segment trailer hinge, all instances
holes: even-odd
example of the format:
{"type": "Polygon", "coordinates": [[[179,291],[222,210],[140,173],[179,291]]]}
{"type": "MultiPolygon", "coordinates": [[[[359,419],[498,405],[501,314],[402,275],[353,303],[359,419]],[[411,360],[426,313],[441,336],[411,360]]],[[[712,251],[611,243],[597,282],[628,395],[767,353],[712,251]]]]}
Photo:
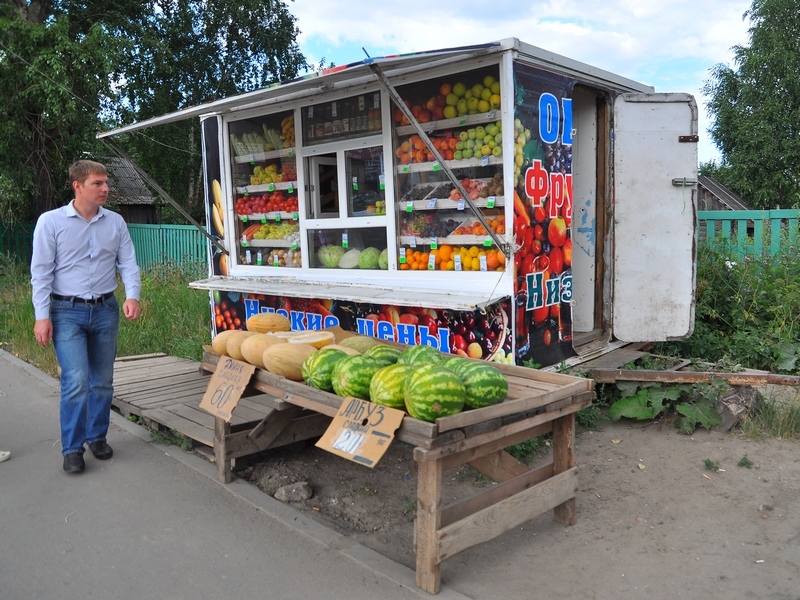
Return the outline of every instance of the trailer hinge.
{"type": "Polygon", "coordinates": [[[694,179],[682,178],[672,178],[672,185],[676,187],[684,187],[697,185],[698,181],[694,179]]]}

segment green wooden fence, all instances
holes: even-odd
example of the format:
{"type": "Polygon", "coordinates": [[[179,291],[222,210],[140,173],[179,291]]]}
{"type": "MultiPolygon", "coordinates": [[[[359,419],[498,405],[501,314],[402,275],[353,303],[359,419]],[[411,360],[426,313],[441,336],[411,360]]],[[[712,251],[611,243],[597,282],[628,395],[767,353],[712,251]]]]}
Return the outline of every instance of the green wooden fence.
{"type": "Polygon", "coordinates": [[[741,259],[745,256],[762,256],[767,252],[772,256],[776,255],[782,246],[791,245],[797,241],[800,221],[800,209],[783,209],[781,210],[746,211],[699,211],[697,234],[699,242],[713,246],[727,248],[741,259]]]}
{"type": "MultiPolygon", "coordinates": [[[[206,261],[207,251],[207,239],[195,226],[129,224],[128,228],[136,251],[138,264],[143,270],[167,262],[182,266],[190,263],[204,265],[206,261]]],[[[23,224],[5,225],[0,222],[0,240],[2,253],[14,256],[19,260],[30,264],[34,224],[23,224]]]]}

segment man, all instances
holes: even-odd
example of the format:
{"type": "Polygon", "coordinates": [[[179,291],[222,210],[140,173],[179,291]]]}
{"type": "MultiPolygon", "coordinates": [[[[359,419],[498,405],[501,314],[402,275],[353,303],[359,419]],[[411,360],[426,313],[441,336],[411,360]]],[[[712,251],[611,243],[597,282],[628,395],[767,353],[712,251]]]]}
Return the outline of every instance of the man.
{"type": "Polygon", "coordinates": [[[122,308],[126,319],[137,319],[141,312],[139,301],[141,282],[133,245],[122,216],[103,208],[109,192],[106,167],[96,162],[81,159],[70,167],[69,176],[74,198],[68,205],[42,214],[35,227],[31,268],[36,340],[46,348],[52,339],[61,371],[60,415],[63,468],[67,473],[80,473],[86,468],[83,456],[86,443],[96,459],[110,459],[114,452],[107,442],[113,387],[113,374],[119,323],[119,306],[114,296],[117,269],[125,286],[126,298],[122,308]]]}

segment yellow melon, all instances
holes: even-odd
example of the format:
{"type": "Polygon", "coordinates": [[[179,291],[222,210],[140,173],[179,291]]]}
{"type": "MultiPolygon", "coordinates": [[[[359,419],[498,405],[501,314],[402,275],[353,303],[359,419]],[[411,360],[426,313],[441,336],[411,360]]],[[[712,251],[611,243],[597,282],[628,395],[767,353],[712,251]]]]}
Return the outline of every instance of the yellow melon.
{"type": "Polygon", "coordinates": [[[267,334],[255,334],[245,339],[242,343],[240,349],[245,361],[260,368],[264,369],[263,358],[263,353],[266,348],[273,344],[285,344],[286,340],[267,334]]]}
{"type": "Polygon", "coordinates": [[[287,342],[294,344],[298,343],[303,344],[307,344],[319,349],[328,345],[334,342],[335,338],[334,334],[329,331],[307,331],[300,335],[287,338],[287,342]]]}
{"type": "Polygon", "coordinates": [[[234,331],[234,334],[227,339],[226,350],[227,355],[236,360],[245,360],[241,352],[241,345],[246,339],[254,335],[258,335],[254,332],[246,331],[234,331]]]}
{"type": "Polygon", "coordinates": [[[246,322],[247,330],[259,333],[266,333],[288,331],[291,329],[291,323],[288,318],[276,313],[258,313],[248,318],[246,322]]]}
{"type": "Polygon", "coordinates": [[[380,343],[379,340],[373,337],[361,335],[354,335],[347,337],[338,342],[339,345],[355,349],[360,353],[364,353],[371,347],[380,343]]]}
{"type": "Polygon", "coordinates": [[[358,351],[359,350],[338,344],[329,344],[326,348],[331,348],[336,349],[343,352],[348,355],[357,355],[362,353],[358,351]]]}
{"type": "Polygon", "coordinates": [[[270,373],[295,381],[303,381],[302,366],[306,359],[317,351],[315,347],[305,344],[282,344],[278,343],[267,347],[263,352],[262,359],[264,366],[270,373]]]}
{"type": "Polygon", "coordinates": [[[227,352],[227,340],[238,330],[226,330],[219,333],[213,338],[211,346],[214,353],[219,356],[224,356],[227,352]]]}

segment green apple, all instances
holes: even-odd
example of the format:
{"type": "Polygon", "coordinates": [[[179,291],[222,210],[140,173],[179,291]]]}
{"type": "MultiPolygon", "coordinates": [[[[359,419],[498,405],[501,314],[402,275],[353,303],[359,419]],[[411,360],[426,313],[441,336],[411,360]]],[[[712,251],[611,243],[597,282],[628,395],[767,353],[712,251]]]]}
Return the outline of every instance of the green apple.
{"type": "Polygon", "coordinates": [[[459,140],[456,144],[455,150],[458,151],[462,150],[466,147],[465,145],[465,141],[459,140]]]}
{"type": "Polygon", "coordinates": [[[458,114],[458,115],[462,115],[467,114],[468,110],[467,102],[464,98],[460,98],[457,103],[456,107],[458,114]]]}
{"type": "Polygon", "coordinates": [[[462,160],[463,157],[462,152],[461,150],[457,150],[454,152],[453,159],[456,160],[462,160]]]}
{"type": "Polygon", "coordinates": [[[474,153],[472,149],[466,149],[462,152],[462,156],[464,159],[468,159],[473,157],[474,153]]]}
{"type": "Polygon", "coordinates": [[[496,143],[497,144],[501,144],[502,140],[502,134],[503,133],[499,132],[495,134],[494,139],[496,143]]]}
{"type": "Polygon", "coordinates": [[[471,89],[474,96],[480,97],[483,89],[484,89],[484,87],[481,83],[477,83],[473,85],[471,89]]]}
{"type": "Polygon", "coordinates": [[[477,135],[477,130],[474,128],[470,128],[472,129],[468,129],[467,134],[468,132],[468,139],[472,140],[476,139],[477,135]]]}
{"type": "Polygon", "coordinates": [[[492,149],[492,155],[496,157],[497,157],[501,156],[502,152],[502,147],[498,145],[492,149]]]}
{"type": "Polygon", "coordinates": [[[490,89],[493,94],[499,94],[500,92],[500,83],[496,81],[491,84],[490,89]]]}
{"type": "Polygon", "coordinates": [[[474,148],[476,143],[476,141],[473,137],[473,139],[468,139],[465,143],[465,149],[470,149],[470,150],[474,148]]]}
{"type": "Polygon", "coordinates": [[[488,135],[492,135],[493,136],[497,134],[500,130],[497,125],[492,123],[485,127],[485,129],[488,135]]]}
{"type": "Polygon", "coordinates": [[[468,138],[469,140],[469,135],[467,131],[466,130],[459,132],[459,139],[462,141],[466,141],[468,138]]]}
{"type": "Polygon", "coordinates": [[[487,87],[484,87],[481,91],[480,98],[484,100],[489,101],[492,95],[491,89],[487,87]]]}
{"type": "Polygon", "coordinates": [[[471,89],[467,89],[464,94],[463,97],[468,100],[472,99],[474,96],[471,89]]]}
{"type": "Polygon", "coordinates": [[[473,97],[468,99],[467,101],[467,105],[469,110],[478,110],[479,100],[478,98],[473,96],[473,97]]]}
{"type": "Polygon", "coordinates": [[[486,75],[483,80],[483,84],[486,88],[490,88],[496,83],[497,83],[494,77],[490,75],[486,75]]]}

